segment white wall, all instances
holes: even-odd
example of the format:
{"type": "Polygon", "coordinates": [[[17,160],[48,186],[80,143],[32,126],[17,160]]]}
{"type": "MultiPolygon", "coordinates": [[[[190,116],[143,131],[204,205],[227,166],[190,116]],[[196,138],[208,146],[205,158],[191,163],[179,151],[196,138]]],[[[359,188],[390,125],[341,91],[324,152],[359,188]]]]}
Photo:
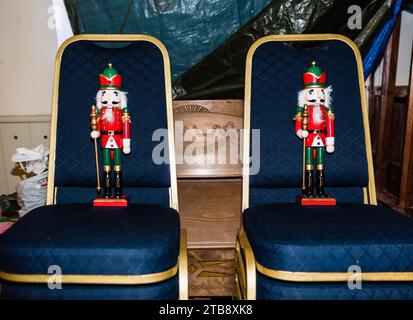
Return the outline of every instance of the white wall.
{"type": "Polygon", "coordinates": [[[62,0],[0,0],[0,98],[0,194],[12,193],[20,179],[21,171],[16,169],[11,157],[17,147],[34,147],[41,143],[49,145],[49,133],[55,56],[59,45],[72,34],[66,11],[62,0]]]}
{"type": "MultiPolygon", "coordinates": [[[[413,14],[403,11],[402,14],[400,36],[399,45],[397,66],[396,75],[396,86],[406,86],[409,84],[411,57],[412,57],[413,27],[413,14]]],[[[383,68],[383,58],[376,69],[374,74],[375,80],[375,86],[381,86],[382,82],[383,68]]],[[[370,77],[366,82],[366,86],[368,86],[370,77]]]]}
{"type": "Polygon", "coordinates": [[[401,26],[399,47],[397,68],[396,79],[396,86],[407,86],[409,82],[410,71],[410,67],[412,54],[413,30],[413,14],[403,11],[402,14],[401,26]]]}
{"type": "MultiPolygon", "coordinates": [[[[56,1],[50,0],[0,0],[0,95],[1,99],[0,108],[0,116],[21,115],[47,115],[51,113],[51,102],[55,55],[57,51],[58,44],[54,12],[56,8],[56,1]]],[[[57,2],[63,4],[63,0],[57,2]]]]}

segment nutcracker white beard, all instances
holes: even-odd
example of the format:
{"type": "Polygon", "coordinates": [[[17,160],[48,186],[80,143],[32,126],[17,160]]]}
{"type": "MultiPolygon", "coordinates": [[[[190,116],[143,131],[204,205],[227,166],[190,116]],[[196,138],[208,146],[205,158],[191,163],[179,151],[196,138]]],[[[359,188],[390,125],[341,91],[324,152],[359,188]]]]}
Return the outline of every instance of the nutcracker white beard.
{"type": "Polygon", "coordinates": [[[113,123],[114,121],[114,117],[113,108],[106,108],[105,112],[102,118],[103,119],[107,120],[109,123],[113,123]]]}
{"type": "Polygon", "coordinates": [[[105,113],[102,118],[106,120],[110,123],[114,123],[114,117],[113,108],[118,107],[122,109],[127,108],[128,102],[126,94],[128,93],[118,90],[108,89],[106,90],[98,90],[96,97],[96,105],[99,111],[102,107],[106,107],[105,113]]]}
{"type": "Polygon", "coordinates": [[[313,120],[315,124],[319,124],[323,122],[323,114],[321,108],[321,104],[328,108],[330,107],[332,100],[331,94],[332,90],[332,86],[325,88],[315,88],[305,89],[298,92],[298,106],[303,108],[305,104],[309,105],[313,105],[313,120]]]}
{"type": "Polygon", "coordinates": [[[320,124],[324,121],[322,115],[323,117],[322,111],[320,105],[314,105],[313,110],[313,122],[316,124],[320,124]]]}

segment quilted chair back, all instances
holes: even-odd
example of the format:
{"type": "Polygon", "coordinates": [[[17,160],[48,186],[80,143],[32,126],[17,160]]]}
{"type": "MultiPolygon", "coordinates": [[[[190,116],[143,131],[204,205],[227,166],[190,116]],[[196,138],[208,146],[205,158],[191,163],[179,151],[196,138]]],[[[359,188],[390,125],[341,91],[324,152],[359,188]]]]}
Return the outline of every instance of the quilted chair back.
{"type": "MultiPolygon", "coordinates": [[[[246,96],[246,109],[245,124],[250,123],[250,129],[260,129],[260,164],[258,174],[248,176],[244,174],[244,207],[267,203],[287,203],[296,201],[296,195],[301,193],[302,175],[303,143],[295,135],[293,118],[296,111],[298,91],[303,90],[302,74],[307,71],[312,61],[316,60],[321,69],[328,74],[328,83],[333,89],[332,93],[335,116],[335,153],[326,155],[326,192],[341,202],[354,203],[375,202],[374,180],[372,176],[371,153],[364,92],[364,84],[359,51],[349,39],[336,35],[302,35],[300,36],[272,36],[261,39],[250,49],[247,61],[246,96]]],[[[255,149],[251,146],[247,152],[251,152],[255,149]]]]}
{"type": "MultiPolygon", "coordinates": [[[[172,137],[172,110],[171,101],[169,59],[165,47],[157,40],[151,37],[136,35],[125,36],[91,35],[75,37],[66,42],[59,51],[56,63],[53,105],[51,151],[49,177],[48,203],[74,203],[91,202],[96,196],[96,187],[97,183],[94,144],[90,137],[90,107],[95,104],[95,97],[99,87],[98,77],[110,62],[123,77],[122,90],[128,93],[128,107],[131,119],[131,155],[122,155],[123,185],[124,193],[128,195],[132,203],[146,203],[176,206],[176,178],[174,165],[169,160],[157,165],[152,158],[153,149],[161,142],[166,147],[161,154],[167,160],[169,156],[168,150],[173,150],[173,142],[165,132],[169,125],[169,136],[172,137]],[[154,132],[159,129],[164,129],[161,133],[161,141],[154,141],[152,137],[154,132]],[[175,201],[170,201],[170,187],[175,201]]],[[[102,165],[102,156],[99,143],[99,164],[102,165]]]]}

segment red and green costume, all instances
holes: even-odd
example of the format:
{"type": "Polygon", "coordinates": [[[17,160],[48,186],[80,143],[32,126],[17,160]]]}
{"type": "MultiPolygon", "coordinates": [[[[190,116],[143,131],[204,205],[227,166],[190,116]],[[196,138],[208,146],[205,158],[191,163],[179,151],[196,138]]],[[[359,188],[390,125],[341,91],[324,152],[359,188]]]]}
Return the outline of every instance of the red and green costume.
{"type": "MultiPolygon", "coordinates": [[[[304,195],[310,197],[314,197],[313,186],[313,181],[314,161],[316,165],[317,181],[317,196],[322,197],[326,197],[324,190],[324,175],[325,153],[327,145],[334,145],[334,114],[333,107],[329,105],[320,104],[316,106],[310,103],[306,105],[308,113],[304,115],[304,106],[297,106],[296,113],[294,118],[295,122],[295,133],[297,134],[300,130],[304,130],[308,131],[308,137],[305,138],[305,152],[305,184],[304,195]],[[303,117],[307,116],[306,128],[303,128],[303,117]]],[[[313,62],[312,66],[309,69],[303,76],[304,89],[312,90],[313,89],[326,88],[327,75],[313,62]]]]}
{"type": "Polygon", "coordinates": [[[128,117],[128,108],[121,109],[119,108],[114,108],[113,111],[114,121],[110,122],[103,117],[108,108],[104,107],[97,111],[98,114],[97,131],[101,133],[101,146],[103,150],[103,162],[104,168],[111,165],[111,161],[113,157],[114,167],[121,167],[121,156],[124,138],[130,140],[130,120],[123,121],[128,117]]]}
{"type": "MultiPolygon", "coordinates": [[[[111,198],[111,173],[113,164],[115,179],[115,198],[122,198],[121,179],[122,163],[121,165],[122,149],[125,147],[130,148],[130,125],[131,123],[128,108],[120,102],[118,105],[109,107],[104,105],[96,110],[96,114],[97,120],[92,130],[99,132],[101,139],[101,145],[103,157],[104,191],[104,198],[111,198]],[[106,117],[107,113],[113,113],[112,117],[106,117]]],[[[106,93],[110,90],[114,90],[113,93],[117,95],[124,94],[121,90],[122,78],[120,74],[110,65],[105,69],[103,73],[99,75],[100,93],[106,93]]]]}

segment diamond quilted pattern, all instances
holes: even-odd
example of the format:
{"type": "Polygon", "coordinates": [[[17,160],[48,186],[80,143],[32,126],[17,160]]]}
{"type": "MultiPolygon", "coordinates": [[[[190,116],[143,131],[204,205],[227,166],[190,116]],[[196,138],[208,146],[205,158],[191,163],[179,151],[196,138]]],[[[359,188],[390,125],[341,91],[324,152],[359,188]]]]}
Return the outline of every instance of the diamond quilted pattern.
{"type": "Polygon", "coordinates": [[[363,282],[361,290],[350,290],[346,282],[342,283],[295,283],[279,281],[257,274],[257,299],[264,300],[413,300],[413,286],[409,283],[399,283],[385,282],[371,283],[363,282]]]}
{"type": "Polygon", "coordinates": [[[129,108],[132,120],[131,133],[131,142],[132,154],[123,157],[124,187],[170,187],[169,165],[156,165],[152,160],[152,151],[157,142],[152,141],[152,133],[157,129],[167,127],[164,68],[163,58],[161,52],[154,44],[144,41],[133,42],[127,46],[114,48],[102,47],[88,41],[80,41],[72,44],[65,50],[62,58],[60,74],[58,120],[57,130],[55,182],[56,186],[85,187],[92,187],[96,184],[94,152],[94,147],[89,137],[90,133],[89,113],[98,89],[98,75],[111,61],[124,79],[122,89],[128,92],[129,108]]]}
{"type": "Polygon", "coordinates": [[[2,300],[92,300],[178,300],[178,276],[176,276],[160,283],[145,285],[125,286],[91,285],[63,285],[61,290],[50,290],[46,284],[33,284],[3,283],[0,296],[2,300]]]}
{"type": "Polygon", "coordinates": [[[413,219],[401,215],[387,208],[374,206],[353,204],[342,204],[330,207],[307,207],[296,204],[277,204],[273,205],[262,205],[245,210],[243,220],[245,229],[258,262],[270,269],[300,272],[347,272],[349,266],[354,265],[360,266],[363,272],[400,272],[413,271],[413,219]]]}
{"type": "Polygon", "coordinates": [[[95,208],[85,204],[65,204],[37,208],[21,219],[0,238],[0,271],[25,274],[46,274],[50,265],[60,265],[64,274],[121,275],[132,275],[147,274],[165,271],[176,265],[179,251],[179,239],[180,229],[179,214],[174,210],[160,205],[148,205],[130,204],[128,208],[95,208]]]}
{"type": "MultiPolygon", "coordinates": [[[[263,204],[274,203],[295,203],[297,194],[301,193],[301,188],[258,188],[254,187],[250,189],[250,201],[249,203],[251,207],[263,204]]],[[[362,203],[364,200],[364,196],[362,188],[352,187],[347,187],[343,188],[337,187],[328,187],[328,195],[334,197],[338,202],[345,203],[362,203]]]]}
{"type": "MultiPolygon", "coordinates": [[[[333,154],[326,157],[326,183],[329,191],[329,187],[352,188],[356,187],[360,188],[367,185],[368,179],[366,155],[356,60],[352,49],[346,44],[340,41],[326,41],[315,47],[302,46],[298,47],[293,47],[280,42],[269,42],[261,45],[256,51],[253,58],[251,88],[251,128],[261,130],[261,155],[260,172],[250,178],[250,186],[260,188],[289,188],[301,186],[302,144],[294,134],[294,123],[292,119],[295,112],[298,91],[302,89],[301,77],[303,72],[308,69],[310,62],[315,59],[321,68],[328,73],[328,82],[333,88],[333,101],[336,117],[335,127],[336,139],[336,150],[333,154]]],[[[285,199],[293,195],[293,201],[295,196],[286,189],[283,197],[282,190],[274,195],[285,199]]],[[[352,202],[356,199],[363,201],[360,197],[342,197],[343,201],[352,202]]],[[[251,201],[255,202],[254,197],[259,195],[260,190],[251,193],[251,201]]],[[[267,200],[279,202],[276,197],[267,200]]]]}
{"type": "MultiPolygon", "coordinates": [[[[169,188],[141,188],[124,188],[123,191],[130,199],[130,203],[145,204],[158,204],[166,206],[169,206],[169,188]]],[[[88,187],[58,187],[56,195],[56,202],[60,204],[81,203],[91,203],[95,199],[96,195],[96,188],[88,187]]]]}

